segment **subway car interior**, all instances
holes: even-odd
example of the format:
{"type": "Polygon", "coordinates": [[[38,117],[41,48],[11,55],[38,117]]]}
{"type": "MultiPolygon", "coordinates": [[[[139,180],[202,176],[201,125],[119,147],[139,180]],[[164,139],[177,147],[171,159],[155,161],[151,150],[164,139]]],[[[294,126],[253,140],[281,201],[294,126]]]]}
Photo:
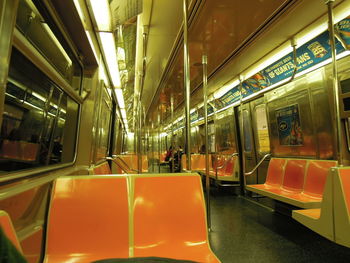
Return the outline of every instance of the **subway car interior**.
{"type": "Polygon", "coordinates": [[[159,262],[244,262],[350,262],[350,0],[64,0],[0,0],[0,262],[20,263],[159,262]]]}

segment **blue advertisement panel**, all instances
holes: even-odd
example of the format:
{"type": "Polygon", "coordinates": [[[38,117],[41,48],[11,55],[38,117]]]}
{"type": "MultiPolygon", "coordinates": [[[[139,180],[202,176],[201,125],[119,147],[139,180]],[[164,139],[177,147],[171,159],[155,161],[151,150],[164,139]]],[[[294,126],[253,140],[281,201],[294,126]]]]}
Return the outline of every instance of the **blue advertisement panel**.
{"type": "Polygon", "coordinates": [[[341,38],[345,43],[346,46],[349,50],[350,46],[350,16],[349,16],[338,23],[336,27],[337,31],[338,31],[341,38]]]}
{"type": "Polygon", "coordinates": [[[290,146],[294,146],[303,145],[303,135],[300,120],[299,109],[297,104],[276,110],[276,114],[278,130],[279,138],[280,145],[290,146]]]}

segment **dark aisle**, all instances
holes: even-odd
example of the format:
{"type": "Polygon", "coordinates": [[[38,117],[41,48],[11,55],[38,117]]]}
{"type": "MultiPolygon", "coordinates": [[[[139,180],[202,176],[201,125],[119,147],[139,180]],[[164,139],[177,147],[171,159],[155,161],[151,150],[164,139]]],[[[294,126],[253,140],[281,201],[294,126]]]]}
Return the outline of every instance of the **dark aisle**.
{"type": "Polygon", "coordinates": [[[263,263],[280,262],[285,263],[294,262],[315,262],[319,263],[329,262],[350,263],[350,248],[346,248],[335,244],[322,237],[290,218],[273,212],[267,209],[249,201],[242,197],[235,196],[227,191],[223,193],[213,189],[211,197],[212,225],[212,231],[209,236],[212,249],[223,263],[238,262],[259,262],[263,263]]]}

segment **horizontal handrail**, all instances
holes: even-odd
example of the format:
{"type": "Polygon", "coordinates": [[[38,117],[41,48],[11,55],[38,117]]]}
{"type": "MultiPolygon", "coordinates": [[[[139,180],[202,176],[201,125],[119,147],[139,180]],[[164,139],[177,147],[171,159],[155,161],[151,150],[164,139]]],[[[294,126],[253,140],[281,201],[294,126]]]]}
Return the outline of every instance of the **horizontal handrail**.
{"type": "Polygon", "coordinates": [[[246,176],[252,175],[263,162],[265,159],[271,156],[271,154],[267,154],[263,156],[263,157],[258,163],[252,170],[252,171],[245,173],[243,174],[246,176]]]}

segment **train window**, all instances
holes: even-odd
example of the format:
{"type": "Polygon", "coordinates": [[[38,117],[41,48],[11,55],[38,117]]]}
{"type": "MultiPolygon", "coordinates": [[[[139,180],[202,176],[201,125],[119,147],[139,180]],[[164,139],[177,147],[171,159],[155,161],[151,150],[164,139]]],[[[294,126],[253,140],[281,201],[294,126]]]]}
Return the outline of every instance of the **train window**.
{"type": "Polygon", "coordinates": [[[340,82],[341,90],[343,94],[348,93],[350,92],[350,79],[347,79],[343,80],[340,82]]]}
{"type": "Polygon", "coordinates": [[[9,75],[5,93],[5,101],[0,138],[0,173],[4,173],[29,168],[37,167],[55,163],[71,162],[74,158],[75,144],[78,114],[78,104],[71,99],[65,94],[45,75],[38,69],[24,56],[19,51],[14,48],[12,53],[9,70],[9,75]]]}
{"type": "Polygon", "coordinates": [[[99,121],[98,128],[98,143],[96,161],[100,160],[106,157],[108,154],[110,135],[111,122],[112,110],[112,102],[110,96],[105,86],[103,89],[101,105],[100,109],[100,113],[98,116],[99,121]]]}
{"type": "Polygon", "coordinates": [[[223,153],[227,154],[231,154],[237,152],[236,147],[235,133],[234,122],[233,108],[229,108],[229,109],[219,113],[216,118],[215,121],[216,130],[215,131],[217,140],[216,141],[217,147],[217,151],[223,153]]]}
{"type": "Polygon", "coordinates": [[[79,92],[82,75],[82,69],[79,63],[66,43],[57,36],[58,34],[53,34],[53,28],[51,28],[45,19],[38,10],[32,0],[20,0],[18,8],[16,24],[17,27],[23,34],[42,54],[68,82],[71,86],[79,92]]]}
{"type": "Polygon", "coordinates": [[[348,150],[350,153],[350,118],[347,118],[345,122],[346,131],[346,135],[348,150]]]}
{"type": "Polygon", "coordinates": [[[344,111],[350,111],[350,97],[346,98],[343,98],[344,111]]]}
{"type": "Polygon", "coordinates": [[[268,126],[266,110],[266,106],[267,105],[263,104],[255,107],[255,118],[257,130],[257,136],[258,152],[261,153],[265,153],[270,152],[270,144],[268,126]]]}

